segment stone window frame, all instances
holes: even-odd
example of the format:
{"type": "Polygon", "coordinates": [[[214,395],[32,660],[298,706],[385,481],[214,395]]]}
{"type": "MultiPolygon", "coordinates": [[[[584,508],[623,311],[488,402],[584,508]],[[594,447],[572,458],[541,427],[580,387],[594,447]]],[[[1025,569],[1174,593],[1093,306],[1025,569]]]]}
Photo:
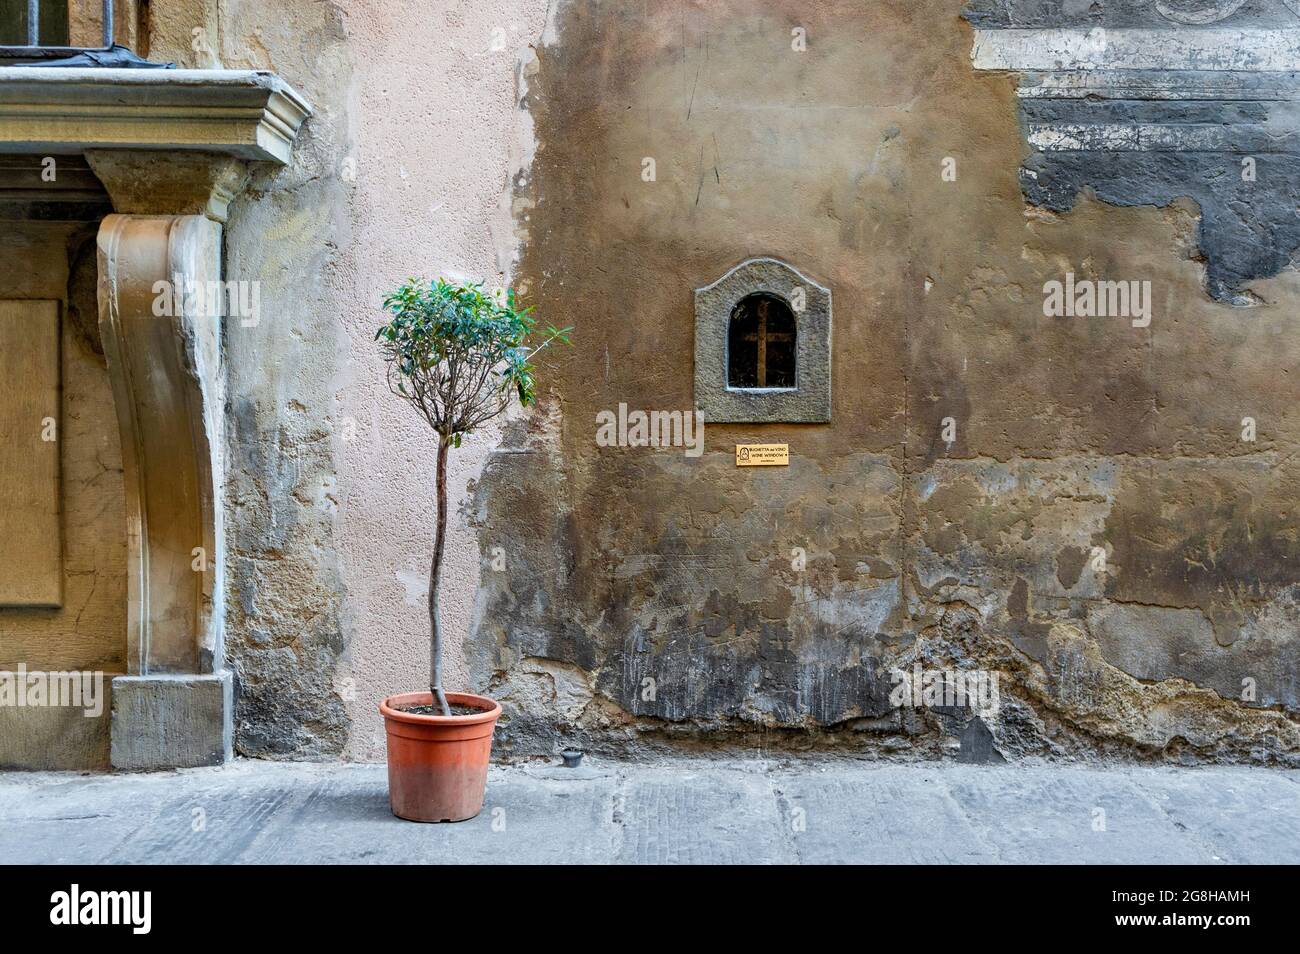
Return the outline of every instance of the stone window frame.
{"type": "Polygon", "coordinates": [[[792,265],[773,257],[757,257],[741,262],[711,284],[695,289],[695,405],[706,423],[829,423],[831,419],[831,360],[832,290],[815,281],[792,265]],[[782,301],[791,309],[796,321],[795,388],[735,388],[728,386],[728,338],[732,312],[743,299],[756,294],[766,294],[782,301]],[[796,289],[803,289],[803,308],[796,307],[796,289]]]}

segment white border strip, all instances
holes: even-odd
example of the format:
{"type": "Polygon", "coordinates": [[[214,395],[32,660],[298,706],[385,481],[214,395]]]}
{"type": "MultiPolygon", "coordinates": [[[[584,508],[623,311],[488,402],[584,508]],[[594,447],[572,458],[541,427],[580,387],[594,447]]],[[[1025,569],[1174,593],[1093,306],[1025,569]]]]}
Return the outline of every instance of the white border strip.
{"type": "Polygon", "coordinates": [[[1030,124],[1028,138],[1030,144],[1043,151],[1155,151],[1176,152],[1195,151],[1268,153],[1286,151],[1285,146],[1295,147],[1293,138],[1280,139],[1266,128],[1258,125],[1237,124],[1230,127],[1206,124],[1055,124],[1030,124]]]}
{"type": "Polygon", "coordinates": [[[1300,28],[1183,28],[1179,29],[1099,28],[1091,29],[978,29],[971,58],[977,70],[1039,71],[1074,70],[1180,70],[1277,72],[1300,71],[1300,28]]]}

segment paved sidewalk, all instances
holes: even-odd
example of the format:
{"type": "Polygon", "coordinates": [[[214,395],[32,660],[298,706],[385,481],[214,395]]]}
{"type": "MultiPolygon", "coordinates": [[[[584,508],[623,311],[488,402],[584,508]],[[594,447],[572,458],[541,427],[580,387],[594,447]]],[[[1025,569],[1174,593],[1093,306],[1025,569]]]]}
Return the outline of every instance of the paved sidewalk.
{"type": "Polygon", "coordinates": [[[233,863],[731,863],[919,862],[926,863],[1300,863],[1300,772],[1244,768],[1089,768],[1040,765],[980,766],[949,764],[906,765],[802,759],[777,761],[695,760],[642,764],[591,762],[576,770],[539,764],[493,768],[483,814],[468,823],[421,826],[397,820],[389,813],[383,765],[238,762],[228,767],[150,775],[0,774],[0,863],[190,862],[233,863]]]}

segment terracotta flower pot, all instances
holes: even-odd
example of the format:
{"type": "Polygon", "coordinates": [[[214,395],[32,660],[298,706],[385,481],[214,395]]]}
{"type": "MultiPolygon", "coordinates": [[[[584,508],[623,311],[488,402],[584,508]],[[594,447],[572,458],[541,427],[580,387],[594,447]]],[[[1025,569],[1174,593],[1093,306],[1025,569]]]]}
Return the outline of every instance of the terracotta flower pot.
{"type": "Polygon", "coordinates": [[[493,733],[501,708],[495,701],[479,695],[447,692],[448,703],[478,708],[483,711],[461,716],[432,716],[401,711],[401,707],[432,704],[431,692],[398,694],[387,698],[379,706],[387,730],[387,756],[390,802],[393,813],[399,817],[419,822],[462,821],[476,816],[482,808],[493,733]]]}

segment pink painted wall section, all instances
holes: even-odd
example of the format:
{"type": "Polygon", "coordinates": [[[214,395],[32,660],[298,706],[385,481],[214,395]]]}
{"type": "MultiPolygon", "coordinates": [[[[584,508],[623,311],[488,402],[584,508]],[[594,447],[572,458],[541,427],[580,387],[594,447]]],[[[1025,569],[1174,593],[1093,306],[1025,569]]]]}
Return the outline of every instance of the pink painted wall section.
{"type": "MultiPolygon", "coordinates": [[[[359,759],[383,758],[383,727],[375,709],[380,696],[428,686],[427,581],[434,523],[433,476],[436,443],[422,419],[388,391],[383,368],[372,340],[383,294],[408,276],[471,278],[493,285],[510,284],[518,245],[510,202],[514,177],[526,174],[531,152],[531,121],[518,105],[519,78],[546,26],[546,4],[537,0],[499,0],[435,4],[379,0],[347,4],[346,30],[355,68],[351,110],[356,180],[351,185],[352,243],[343,251],[340,284],[345,338],[339,391],[340,437],[338,456],[342,561],[348,601],[350,644],[337,675],[353,723],[345,755],[359,759]]],[[[499,424],[473,437],[451,455],[449,485],[453,500],[441,609],[448,638],[445,666],[448,689],[469,688],[462,641],[471,624],[481,565],[477,535],[468,528],[462,504],[501,435],[499,424]]]]}

